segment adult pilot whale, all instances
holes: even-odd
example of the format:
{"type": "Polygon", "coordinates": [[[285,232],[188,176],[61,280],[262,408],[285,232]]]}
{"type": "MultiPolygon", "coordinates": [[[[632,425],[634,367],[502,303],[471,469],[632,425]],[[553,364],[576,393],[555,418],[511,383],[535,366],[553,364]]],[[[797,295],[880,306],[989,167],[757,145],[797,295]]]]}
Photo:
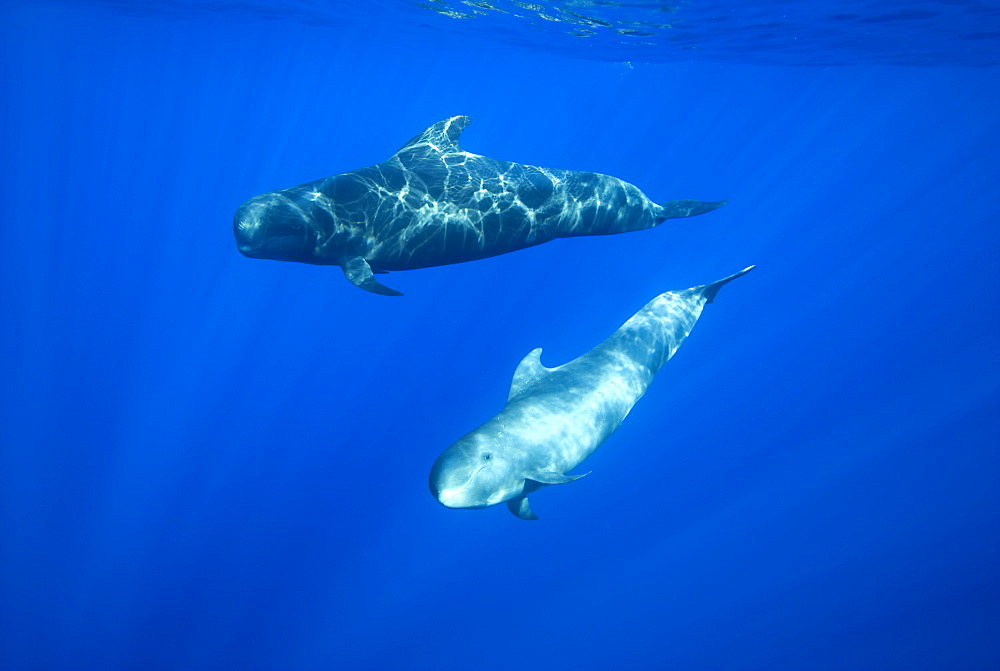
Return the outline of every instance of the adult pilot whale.
{"type": "Polygon", "coordinates": [[[457,116],[436,123],[406,143],[398,152],[382,163],[251,198],[238,208],[234,220],[234,232],[240,252],[249,257],[341,266],[347,278],[361,288],[383,295],[402,295],[375,280],[373,273],[446,265],[485,258],[537,245],[557,238],[620,233],[653,227],[669,218],[688,217],[713,210],[726,203],[676,200],[657,205],[634,186],[614,177],[594,173],[542,168],[485,157],[464,151],[459,145],[460,134],[471,121],[468,116],[457,116]]]}
{"type": "Polygon", "coordinates": [[[617,428],[644,393],[661,367],[671,358],[694,327],[705,305],[712,302],[720,287],[752,270],[753,266],[711,284],[661,294],[647,304],[604,342],[572,362],[550,369],[540,363],[541,348],[531,351],[516,368],[506,405],[500,413],[447,448],[434,463],[429,477],[430,490],[440,503],[451,508],[481,508],[505,502],[512,513],[525,520],[538,519],[529,506],[527,495],[545,486],[571,482],[587,474],[571,475],[567,474],[594,452],[617,428]]]}

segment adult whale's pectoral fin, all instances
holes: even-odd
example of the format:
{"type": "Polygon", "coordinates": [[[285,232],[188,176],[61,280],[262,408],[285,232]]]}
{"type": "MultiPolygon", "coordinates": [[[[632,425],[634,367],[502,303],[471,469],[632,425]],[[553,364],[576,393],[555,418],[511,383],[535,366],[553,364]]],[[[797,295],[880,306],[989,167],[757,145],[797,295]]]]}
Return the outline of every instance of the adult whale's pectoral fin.
{"type": "Polygon", "coordinates": [[[725,205],[729,201],[720,201],[710,202],[694,200],[672,200],[660,205],[660,211],[656,218],[658,222],[671,218],[679,218],[695,216],[709,212],[725,205]]]}
{"type": "Polygon", "coordinates": [[[554,370],[548,368],[541,364],[540,359],[542,348],[536,348],[522,359],[515,371],[509,393],[508,402],[530,385],[538,381],[554,370]]]}
{"type": "Polygon", "coordinates": [[[507,501],[507,506],[511,513],[520,518],[526,520],[539,520],[538,516],[531,510],[527,496],[521,496],[507,501]]]}
{"type": "Polygon", "coordinates": [[[366,260],[360,257],[351,257],[343,261],[341,265],[343,271],[348,280],[357,286],[370,292],[382,295],[397,296],[402,296],[403,294],[385,286],[375,280],[372,270],[366,260]]]}
{"type": "Polygon", "coordinates": [[[577,480],[590,474],[590,472],[578,475],[567,475],[553,471],[543,472],[539,471],[531,474],[526,478],[543,484],[550,485],[565,484],[577,480]]]}

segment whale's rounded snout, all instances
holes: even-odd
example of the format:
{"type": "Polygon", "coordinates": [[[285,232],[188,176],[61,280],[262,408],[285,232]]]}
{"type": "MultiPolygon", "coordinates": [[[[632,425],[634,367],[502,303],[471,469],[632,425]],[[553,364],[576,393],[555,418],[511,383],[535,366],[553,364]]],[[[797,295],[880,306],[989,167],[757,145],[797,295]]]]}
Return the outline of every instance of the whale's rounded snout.
{"type": "Polygon", "coordinates": [[[315,235],[300,212],[270,194],[265,194],[251,199],[241,205],[234,215],[233,229],[238,249],[244,256],[279,260],[300,261],[307,261],[315,244],[315,235]]]}
{"type": "Polygon", "coordinates": [[[450,508],[467,508],[480,507],[475,500],[473,488],[476,472],[470,472],[448,454],[444,454],[434,463],[429,476],[429,487],[432,495],[443,505],[450,508]]]}
{"type": "Polygon", "coordinates": [[[429,487],[432,495],[443,505],[449,508],[472,509],[484,508],[507,500],[513,493],[523,487],[523,480],[519,479],[499,451],[478,436],[463,438],[440,455],[432,467],[429,477],[429,487]]]}
{"type": "Polygon", "coordinates": [[[263,247],[267,239],[266,208],[259,200],[259,196],[240,205],[234,216],[233,225],[234,234],[239,251],[246,256],[254,256],[254,252],[263,247]]]}
{"type": "Polygon", "coordinates": [[[450,508],[461,508],[463,500],[462,494],[464,489],[460,484],[456,486],[446,468],[442,467],[439,459],[432,468],[429,478],[429,488],[432,495],[436,499],[443,505],[450,508]]]}

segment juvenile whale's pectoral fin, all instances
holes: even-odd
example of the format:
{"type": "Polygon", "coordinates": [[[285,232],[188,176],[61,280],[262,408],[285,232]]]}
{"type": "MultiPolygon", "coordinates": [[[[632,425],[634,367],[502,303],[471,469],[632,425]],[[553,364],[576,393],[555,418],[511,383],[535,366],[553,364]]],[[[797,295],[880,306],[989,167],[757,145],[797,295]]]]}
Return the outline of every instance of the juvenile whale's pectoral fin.
{"type": "Polygon", "coordinates": [[[462,151],[458,143],[461,133],[469,124],[472,120],[467,116],[456,116],[437,122],[410,140],[396,154],[413,152],[448,153],[462,151]]]}
{"type": "Polygon", "coordinates": [[[507,501],[507,506],[511,513],[520,518],[526,520],[539,520],[538,516],[531,510],[528,500],[526,496],[521,496],[507,501]]]}
{"type": "Polygon", "coordinates": [[[553,471],[543,472],[539,471],[529,475],[527,479],[544,484],[549,485],[565,484],[577,480],[590,474],[590,472],[578,475],[567,475],[553,471]]]}
{"type": "Polygon", "coordinates": [[[540,356],[543,348],[536,348],[526,355],[519,364],[515,371],[509,393],[508,402],[528,387],[553,371],[540,363],[540,356]]]}
{"type": "Polygon", "coordinates": [[[403,294],[385,286],[380,283],[374,278],[372,270],[366,260],[360,257],[352,257],[344,260],[341,264],[342,269],[347,279],[357,286],[370,292],[382,295],[397,296],[402,296],[403,294]]]}
{"type": "Polygon", "coordinates": [[[694,216],[709,212],[718,208],[728,203],[728,201],[723,201],[709,202],[694,200],[672,200],[660,205],[660,211],[656,217],[658,223],[670,218],[681,218],[694,216]]]}

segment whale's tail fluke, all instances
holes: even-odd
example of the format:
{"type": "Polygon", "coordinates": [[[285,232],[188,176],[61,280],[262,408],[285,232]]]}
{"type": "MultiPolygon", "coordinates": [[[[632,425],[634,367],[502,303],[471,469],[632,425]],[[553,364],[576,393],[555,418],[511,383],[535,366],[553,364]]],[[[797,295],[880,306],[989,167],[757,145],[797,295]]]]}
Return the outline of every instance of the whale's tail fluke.
{"type": "Polygon", "coordinates": [[[709,284],[696,287],[688,290],[693,293],[699,293],[704,296],[706,300],[706,304],[712,303],[716,295],[721,288],[728,283],[746,274],[756,267],[752,265],[732,275],[709,284]]]}
{"type": "Polygon", "coordinates": [[[728,203],[728,201],[720,201],[710,202],[694,200],[672,200],[659,205],[660,211],[656,217],[657,224],[667,219],[689,217],[698,215],[712,211],[728,203]]]}

